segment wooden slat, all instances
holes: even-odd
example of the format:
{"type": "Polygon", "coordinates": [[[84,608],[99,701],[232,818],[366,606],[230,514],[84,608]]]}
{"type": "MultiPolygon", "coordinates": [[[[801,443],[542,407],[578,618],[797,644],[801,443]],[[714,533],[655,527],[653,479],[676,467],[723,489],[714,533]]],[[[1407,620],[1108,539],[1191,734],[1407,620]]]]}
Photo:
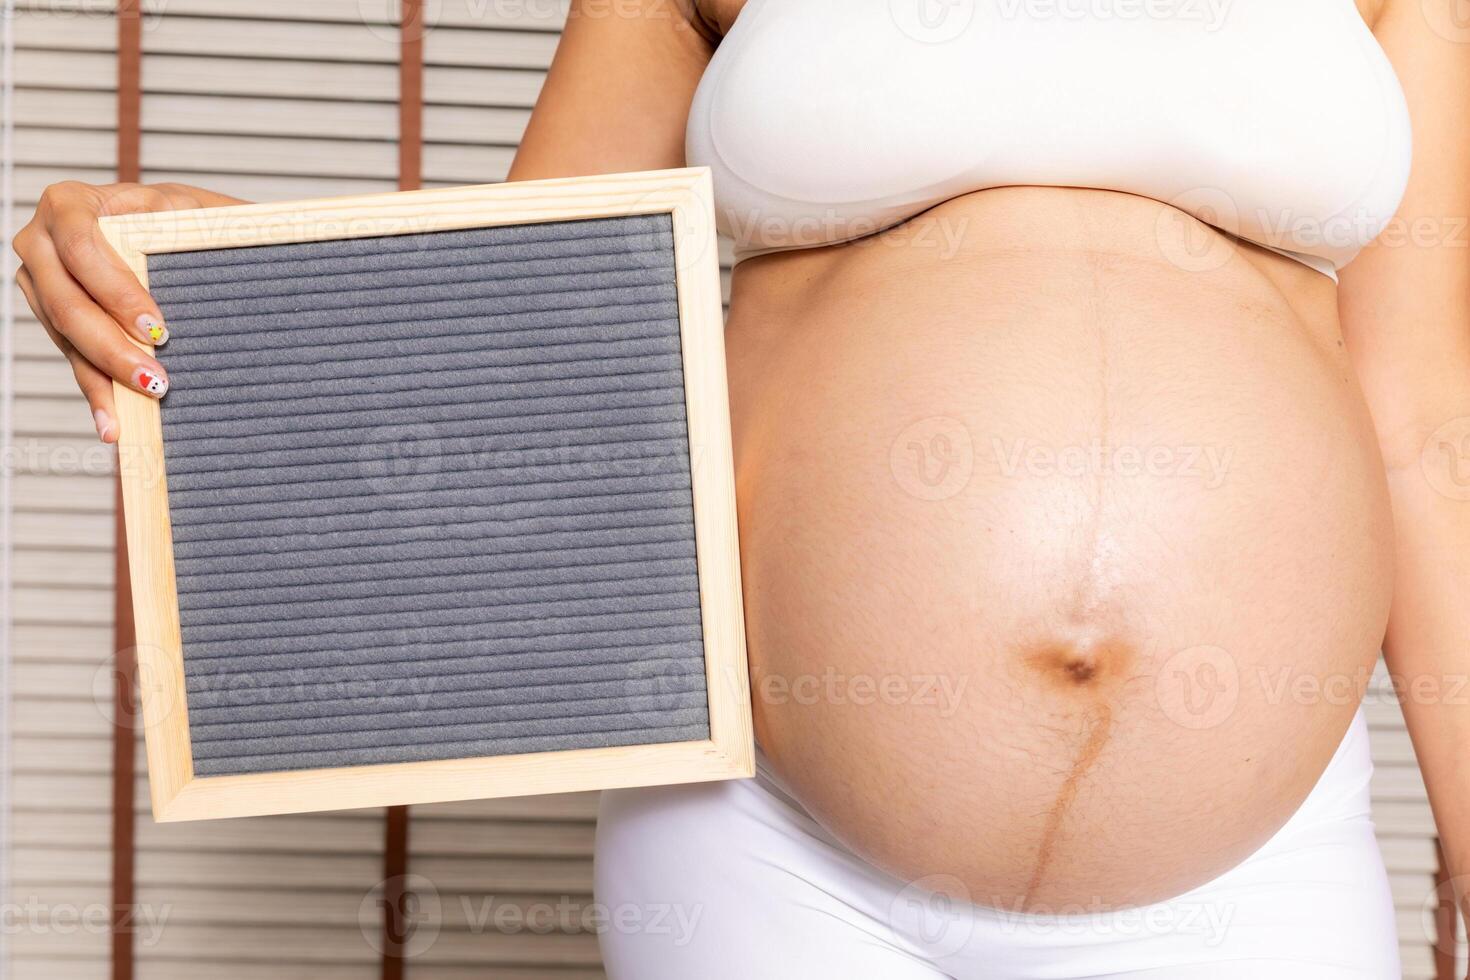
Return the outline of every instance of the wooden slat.
{"type": "Polygon", "coordinates": [[[26,364],[24,371],[17,371],[13,391],[16,397],[34,396],[71,398],[76,393],[76,383],[69,364],[62,357],[58,356],[26,364]]]}
{"type": "MultiPolygon", "coordinates": [[[[52,770],[39,773],[31,773],[17,767],[12,786],[15,810],[41,810],[49,812],[110,812],[110,774],[105,773],[79,775],[52,770]]],[[[110,739],[111,731],[105,727],[94,737],[105,740],[110,739]]],[[[48,734],[27,732],[17,727],[19,734],[48,734]]],[[[106,873],[98,873],[98,880],[106,880],[106,873]]],[[[18,767],[24,760],[17,758],[18,767]]],[[[107,762],[110,768],[110,749],[107,762]]],[[[46,880],[43,872],[39,880],[46,880]]]]}
{"type": "Polygon", "coordinates": [[[12,441],[11,449],[14,472],[41,475],[64,476],[71,475],[109,477],[115,470],[115,454],[112,449],[87,436],[20,435],[12,441]]]}
{"type": "Polygon", "coordinates": [[[592,822],[512,821],[485,822],[449,821],[426,818],[415,810],[414,853],[416,860],[427,857],[512,856],[518,855],[591,858],[593,843],[593,826],[592,822]]]}
{"type": "MultiPolygon", "coordinates": [[[[1386,865],[1392,872],[1412,872],[1432,877],[1438,865],[1436,845],[1433,840],[1418,838],[1385,838],[1379,841],[1386,865]]],[[[1433,890],[1432,880],[1423,893],[1433,890]]]]}
{"type": "Polygon", "coordinates": [[[431,5],[433,27],[450,26],[485,29],[494,28],[513,28],[520,31],[535,30],[560,32],[565,22],[570,0],[535,0],[514,4],[485,3],[481,0],[439,0],[431,5]]]}
{"type": "Polygon", "coordinates": [[[111,823],[111,814],[106,812],[76,813],[42,813],[22,811],[16,815],[13,825],[13,841],[17,846],[26,847],[92,849],[97,847],[98,842],[107,839],[111,823]]]}
{"type": "MultiPolygon", "coordinates": [[[[51,587],[22,587],[13,589],[13,599],[16,608],[15,619],[17,623],[57,625],[61,626],[82,624],[103,626],[111,623],[110,589],[67,589],[51,587]]],[[[17,718],[25,716],[17,709],[17,718]]]]}
{"type": "Polygon", "coordinates": [[[81,51],[112,53],[117,50],[117,25],[113,16],[99,12],[89,16],[75,16],[53,15],[48,9],[17,9],[14,19],[14,42],[17,49],[43,48],[62,51],[81,51]]]}
{"type": "Polygon", "coordinates": [[[110,481],[105,477],[85,475],[70,475],[60,476],[21,473],[15,476],[13,486],[13,500],[17,511],[33,510],[44,511],[77,511],[95,513],[107,513],[111,511],[110,496],[110,481]]]}
{"type": "MultiPolygon", "coordinates": [[[[308,5],[295,0],[142,0],[146,24],[157,16],[168,15],[257,19],[275,21],[308,21],[389,26],[398,23],[398,2],[363,3],[359,0],[313,0],[308,5]]],[[[565,20],[568,0],[541,0],[512,4],[485,3],[478,0],[433,0],[430,11],[430,29],[446,26],[486,29],[509,28],[521,31],[559,31],[565,20]]],[[[17,0],[16,9],[63,15],[78,12],[103,14],[111,12],[115,0],[17,0]]]]}
{"type": "Polygon", "coordinates": [[[529,110],[514,108],[494,108],[463,106],[430,105],[425,108],[424,127],[425,139],[430,143],[465,144],[474,145],[495,144],[513,146],[519,142],[529,120],[529,110]]]}
{"type": "Polygon", "coordinates": [[[516,963],[525,966],[540,964],[563,966],[595,967],[601,964],[596,935],[589,933],[567,934],[553,932],[545,935],[530,933],[500,933],[492,932],[468,933],[442,930],[433,943],[413,960],[415,980],[421,965],[440,963],[470,966],[490,962],[516,963]]]}
{"type": "Polygon", "coordinates": [[[1377,801],[1395,800],[1406,801],[1422,800],[1426,798],[1422,775],[1416,767],[1409,765],[1396,765],[1387,764],[1376,767],[1372,784],[1373,799],[1377,801]]]}
{"type": "Polygon", "coordinates": [[[259,935],[266,935],[278,928],[292,928],[304,923],[358,930],[361,922],[363,892],[356,888],[336,890],[312,890],[281,888],[242,889],[201,886],[146,886],[139,889],[139,901],[171,904],[175,908],[171,920],[182,923],[234,926],[259,935]]]}
{"type": "Polygon", "coordinates": [[[138,959],[147,980],[377,980],[376,964],[334,964],[293,962],[280,960],[270,963],[227,962],[196,958],[163,959],[155,958],[149,949],[140,950],[138,959]]]}
{"type": "Polygon", "coordinates": [[[143,163],[150,172],[160,168],[185,169],[204,174],[214,172],[271,175],[308,175],[324,177],[392,180],[396,172],[396,151],[392,143],[368,141],[348,143],[328,139],[217,135],[194,135],[149,132],[143,139],[143,163]]]}
{"type": "Polygon", "coordinates": [[[55,699],[59,697],[80,700],[92,697],[95,676],[108,662],[100,658],[96,663],[75,662],[17,661],[12,671],[12,694],[18,698],[55,699]]]}
{"type": "MultiPolygon", "coordinates": [[[[605,980],[606,974],[599,969],[554,968],[549,966],[535,969],[511,967],[496,968],[495,980],[605,980]]],[[[484,980],[486,974],[483,964],[450,964],[416,961],[413,967],[412,980],[484,980]]]]}
{"type": "Polygon", "coordinates": [[[17,127],[54,127],[61,121],[70,129],[91,129],[111,131],[115,124],[115,96],[107,91],[95,91],[42,88],[21,88],[15,91],[13,98],[13,119],[17,127]]]}
{"type": "MultiPolygon", "coordinates": [[[[96,166],[91,159],[68,166],[62,165],[31,166],[18,162],[13,173],[16,200],[34,203],[38,201],[45,188],[51,184],[66,180],[77,180],[90,183],[106,184],[115,181],[115,170],[110,166],[96,166]]],[[[114,154],[110,148],[105,154],[105,161],[110,165],[114,154]]]]}
{"type": "MultiPolygon", "coordinates": [[[[9,947],[12,958],[24,960],[54,957],[65,965],[76,959],[93,961],[100,955],[107,955],[109,934],[106,928],[106,915],[111,906],[105,904],[73,911],[70,906],[62,914],[65,918],[43,928],[19,930],[10,940],[9,947]],[[84,914],[88,916],[87,925],[83,925],[78,917],[84,914]],[[96,925],[99,916],[103,925],[101,929],[96,925]]],[[[68,976],[70,966],[61,967],[68,972],[58,976],[68,976]]]]}
{"type": "Polygon", "coordinates": [[[87,411],[85,402],[74,396],[34,397],[17,400],[14,421],[17,434],[28,436],[55,435],[66,437],[95,437],[95,429],[87,411]]]}
{"type": "MultiPolygon", "coordinates": [[[[37,342],[27,346],[25,342],[27,336],[40,332],[39,323],[34,314],[26,304],[23,296],[17,299],[13,312],[16,329],[14,340],[16,345],[15,354],[18,360],[40,356],[48,360],[59,356],[54,346],[48,338],[43,345],[37,342]]],[[[18,202],[13,203],[9,215],[12,225],[18,228],[31,220],[34,215],[35,202],[18,202]]]]}
{"type": "Polygon", "coordinates": [[[425,39],[426,64],[463,67],[534,69],[544,71],[549,65],[556,46],[556,37],[545,33],[451,28],[441,26],[430,31],[425,39]]]}
{"type": "Polygon", "coordinates": [[[164,94],[184,94],[275,97],[287,100],[312,99],[355,101],[374,101],[390,104],[396,99],[396,68],[387,63],[280,61],[265,62],[253,58],[205,57],[189,53],[174,55],[152,53],[144,60],[145,101],[164,94]]]}
{"type": "MultiPolygon", "coordinates": [[[[97,697],[91,689],[67,697],[33,698],[17,701],[13,707],[13,731],[16,735],[61,738],[111,737],[111,711],[106,702],[106,688],[97,697]]],[[[17,791],[17,801],[25,801],[17,791]]]]}
{"type": "Polygon", "coordinates": [[[65,167],[68,160],[87,160],[92,167],[106,169],[109,173],[113,172],[116,162],[116,142],[112,132],[53,128],[36,128],[16,126],[14,160],[18,166],[47,167],[65,167]]]}
{"type": "Polygon", "coordinates": [[[565,821],[593,820],[596,816],[599,793],[582,793],[435,804],[418,807],[418,813],[424,821],[445,820],[479,821],[502,819],[522,820],[527,819],[539,819],[565,821]]]}
{"type": "MultiPolygon", "coordinates": [[[[305,7],[297,6],[295,17],[287,12],[291,5],[288,0],[216,0],[141,0],[140,7],[144,25],[152,24],[156,18],[172,11],[191,15],[254,16],[275,20],[288,19],[354,21],[379,21],[383,18],[375,17],[370,5],[363,5],[356,17],[350,15],[359,9],[355,0],[317,0],[305,7]]],[[[95,15],[112,13],[117,0],[15,0],[16,9],[24,11],[37,11],[59,16],[95,15]]]]}
{"type": "Polygon", "coordinates": [[[1392,765],[1414,766],[1417,762],[1409,735],[1406,729],[1398,726],[1373,730],[1371,739],[1373,756],[1376,766],[1392,765]]]}
{"type": "Polygon", "coordinates": [[[1427,800],[1374,800],[1373,818],[1380,837],[1434,837],[1436,830],[1427,800]]]}
{"type": "Polygon", "coordinates": [[[428,65],[425,74],[425,97],[427,105],[461,105],[529,108],[533,106],[544,81],[544,73],[523,70],[466,68],[428,65]]]}
{"type": "Polygon", "coordinates": [[[246,200],[259,202],[383,192],[394,190],[392,178],[372,180],[291,175],[230,174],[170,169],[149,171],[150,180],[179,182],[210,187],[212,190],[246,200]]]}
{"type": "MultiPolygon", "coordinates": [[[[137,867],[137,883],[162,888],[178,886],[233,888],[279,888],[288,883],[295,887],[310,890],[355,890],[362,896],[377,882],[378,855],[274,854],[158,851],[150,853],[137,867]]],[[[48,880],[58,883],[107,883],[109,879],[106,862],[98,863],[93,855],[73,847],[30,847],[16,852],[14,865],[16,881],[48,880]]],[[[107,846],[105,839],[97,849],[105,854],[107,846]]]]}
{"type": "Polygon", "coordinates": [[[28,586],[66,588],[111,589],[113,585],[113,567],[112,556],[103,552],[85,552],[19,548],[14,551],[13,580],[18,584],[28,586]]]}
{"type": "MultiPolygon", "coordinates": [[[[104,736],[58,738],[20,735],[14,738],[12,762],[14,771],[68,774],[103,775],[110,771],[110,740],[104,736]]],[[[45,823],[55,815],[41,812],[36,819],[42,822],[41,830],[49,830],[45,823]]],[[[24,807],[29,801],[17,800],[24,807]]]]}
{"type": "MultiPolygon", "coordinates": [[[[148,133],[225,134],[269,137],[326,138],[360,141],[388,141],[392,139],[395,111],[387,102],[351,102],[301,98],[288,99],[200,94],[158,94],[148,93],[143,101],[143,124],[148,133]]],[[[356,153],[356,146],[343,146],[339,152],[356,153]]]]}
{"type": "MultiPolygon", "coordinates": [[[[308,926],[271,931],[269,942],[262,942],[261,938],[227,926],[197,926],[167,922],[166,918],[158,930],[145,921],[134,938],[140,947],[148,945],[150,958],[173,958],[181,955],[173,950],[209,950],[212,956],[222,961],[237,960],[270,963],[283,959],[305,962],[347,963],[368,961],[372,955],[360,935],[354,940],[341,929],[315,929],[308,926]]],[[[31,956],[48,955],[60,958],[76,954],[78,947],[96,940],[90,932],[80,930],[72,934],[53,932],[23,932],[14,938],[12,946],[17,954],[31,956]]]]}
{"type": "Polygon", "coordinates": [[[83,52],[28,49],[22,46],[15,52],[14,65],[18,91],[24,91],[27,85],[42,86],[51,89],[70,89],[103,92],[115,91],[116,57],[112,50],[97,52],[83,52]]]}
{"type": "Polygon", "coordinates": [[[591,895],[591,862],[581,858],[556,859],[539,856],[532,858],[493,858],[469,860],[462,857],[414,856],[413,873],[428,878],[442,891],[492,893],[511,891],[526,893],[591,895]]]}
{"type": "MultiPolygon", "coordinates": [[[[100,549],[111,517],[107,515],[33,511],[25,514],[24,520],[16,522],[13,542],[16,547],[38,548],[46,547],[64,554],[77,550],[88,551],[100,549]]],[[[17,651],[22,649],[22,642],[13,636],[17,651]]],[[[104,643],[97,649],[106,649],[104,643]]]]}
{"type": "Polygon", "coordinates": [[[431,144],[424,148],[424,175],[426,180],[456,183],[490,183],[506,180],[515,151],[510,147],[488,145],[476,146],[457,144],[431,144]]]}
{"type": "Polygon", "coordinates": [[[236,852],[255,854],[377,854],[381,851],[380,826],[381,811],[365,810],[318,815],[199,822],[173,826],[144,821],[139,826],[139,848],[149,850],[236,852]]]}
{"type": "Polygon", "coordinates": [[[396,62],[396,32],[387,27],[374,31],[364,30],[362,24],[309,22],[304,24],[225,18],[204,18],[179,16],[170,12],[155,19],[144,37],[144,55],[177,54],[192,56],[252,57],[261,59],[392,64],[396,62]]]}

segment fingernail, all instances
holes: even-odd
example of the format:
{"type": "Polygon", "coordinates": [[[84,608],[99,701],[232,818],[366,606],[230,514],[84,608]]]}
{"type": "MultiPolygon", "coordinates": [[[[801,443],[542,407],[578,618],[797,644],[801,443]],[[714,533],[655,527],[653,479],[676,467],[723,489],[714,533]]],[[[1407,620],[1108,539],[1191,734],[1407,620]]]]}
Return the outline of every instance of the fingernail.
{"type": "Polygon", "coordinates": [[[111,434],[115,431],[115,424],[107,412],[101,409],[96,409],[93,414],[99,438],[103,443],[107,443],[111,434]]]}
{"type": "Polygon", "coordinates": [[[133,383],[135,387],[148,394],[161,398],[166,394],[169,388],[169,383],[166,377],[154,369],[146,367],[138,367],[133,374],[133,383]]]}
{"type": "Polygon", "coordinates": [[[170,336],[167,328],[162,321],[148,314],[142,314],[135,321],[137,328],[144,336],[148,337],[155,346],[166,344],[170,336]]]}

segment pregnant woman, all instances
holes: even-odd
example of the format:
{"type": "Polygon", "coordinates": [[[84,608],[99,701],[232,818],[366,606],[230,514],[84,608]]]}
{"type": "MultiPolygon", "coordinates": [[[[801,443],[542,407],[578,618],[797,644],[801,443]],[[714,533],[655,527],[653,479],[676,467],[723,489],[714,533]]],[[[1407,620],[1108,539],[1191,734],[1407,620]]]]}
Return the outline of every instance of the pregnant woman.
{"type": "MultiPolygon", "coordinates": [[[[607,970],[617,980],[1398,977],[1393,911],[1367,808],[1371,763],[1359,701],[1381,646],[1412,694],[1405,706],[1453,874],[1470,875],[1470,709],[1450,695],[1470,664],[1470,459],[1470,127],[1470,36],[1448,0],[1196,0],[1100,3],[1011,0],[584,0],[577,2],[511,175],[513,179],[697,165],[711,167],[722,226],[737,248],[727,338],[760,777],[746,782],[605,793],[596,860],[607,970]]],[[[229,203],[196,188],[55,186],[17,242],[24,293],[72,363],[106,441],[115,438],[109,378],[140,387],[161,368],[123,337],[167,336],[157,309],[97,237],[98,214],[229,203]]]]}

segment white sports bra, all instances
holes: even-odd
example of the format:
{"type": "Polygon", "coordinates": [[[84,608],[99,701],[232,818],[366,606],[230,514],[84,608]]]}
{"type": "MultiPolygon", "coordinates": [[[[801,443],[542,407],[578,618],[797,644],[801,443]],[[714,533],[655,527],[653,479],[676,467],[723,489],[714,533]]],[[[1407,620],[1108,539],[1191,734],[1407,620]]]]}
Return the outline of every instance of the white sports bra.
{"type": "Polygon", "coordinates": [[[689,164],[711,166],[721,231],[735,239],[737,260],[767,252],[832,244],[873,234],[946,200],[978,190],[1007,185],[1073,186],[1121,191],[1169,203],[1234,236],[1292,256],[1331,277],[1377,236],[1399,207],[1412,159],[1408,111],[1398,79],[1352,0],[749,0],[711,60],[691,106],[686,147],[689,164]]]}

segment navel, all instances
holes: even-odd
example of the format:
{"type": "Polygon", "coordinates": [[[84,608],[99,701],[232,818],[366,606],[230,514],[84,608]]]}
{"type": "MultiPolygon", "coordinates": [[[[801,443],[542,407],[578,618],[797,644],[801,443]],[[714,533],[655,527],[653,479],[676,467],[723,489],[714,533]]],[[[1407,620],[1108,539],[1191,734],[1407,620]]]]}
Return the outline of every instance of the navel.
{"type": "Polygon", "coordinates": [[[1113,640],[1099,641],[1061,641],[1044,643],[1025,650],[1021,659],[1028,672],[1052,689],[1076,692],[1099,692],[1111,689],[1130,673],[1136,654],[1131,645],[1113,640]]]}

